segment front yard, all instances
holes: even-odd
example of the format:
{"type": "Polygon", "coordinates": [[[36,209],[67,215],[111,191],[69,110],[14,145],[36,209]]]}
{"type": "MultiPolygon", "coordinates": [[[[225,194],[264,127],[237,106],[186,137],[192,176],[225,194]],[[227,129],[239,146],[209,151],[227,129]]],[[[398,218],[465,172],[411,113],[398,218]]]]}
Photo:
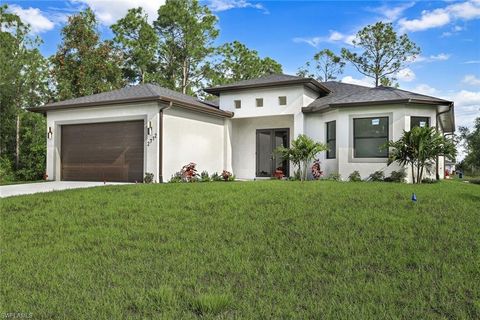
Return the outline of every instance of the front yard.
{"type": "Polygon", "coordinates": [[[480,186],[454,181],[428,185],[407,185],[387,183],[361,183],[264,181],[252,182],[114,186],[0,199],[1,256],[0,265],[0,316],[21,312],[37,319],[110,319],[143,318],[188,319],[192,318],[327,319],[379,319],[386,318],[441,319],[480,319],[480,186]],[[417,193],[417,204],[410,200],[412,192],[417,193]]]}

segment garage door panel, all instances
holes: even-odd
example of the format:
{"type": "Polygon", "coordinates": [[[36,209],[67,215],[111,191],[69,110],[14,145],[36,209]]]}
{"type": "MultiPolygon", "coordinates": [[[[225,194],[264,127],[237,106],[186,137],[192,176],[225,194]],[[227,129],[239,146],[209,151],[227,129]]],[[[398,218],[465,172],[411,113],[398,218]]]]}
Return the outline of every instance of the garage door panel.
{"type": "Polygon", "coordinates": [[[143,181],[144,146],[144,128],[143,121],[129,121],[127,122],[118,122],[71,125],[62,126],[61,156],[62,168],[62,180],[97,181],[143,181]]]}

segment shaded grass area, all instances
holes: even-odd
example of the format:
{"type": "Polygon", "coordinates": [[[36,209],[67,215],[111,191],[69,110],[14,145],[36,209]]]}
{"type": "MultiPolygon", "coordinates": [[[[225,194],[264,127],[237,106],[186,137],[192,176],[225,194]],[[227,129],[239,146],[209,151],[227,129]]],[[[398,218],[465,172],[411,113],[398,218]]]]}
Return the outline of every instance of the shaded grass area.
{"type": "Polygon", "coordinates": [[[409,185],[389,183],[362,183],[261,181],[256,182],[111,186],[0,199],[1,219],[0,312],[31,312],[37,319],[118,319],[123,318],[208,319],[247,318],[270,319],[363,319],[386,318],[439,319],[480,319],[480,186],[453,181],[427,185],[409,185]],[[412,192],[416,192],[418,203],[410,201],[412,192]]]}

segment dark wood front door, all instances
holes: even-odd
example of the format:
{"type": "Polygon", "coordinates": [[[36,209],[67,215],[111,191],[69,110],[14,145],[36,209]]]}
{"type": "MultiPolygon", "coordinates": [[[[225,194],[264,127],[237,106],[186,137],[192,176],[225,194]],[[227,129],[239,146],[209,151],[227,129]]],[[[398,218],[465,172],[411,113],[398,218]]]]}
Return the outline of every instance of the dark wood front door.
{"type": "Polygon", "coordinates": [[[61,147],[61,180],[80,181],[98,181],[139,182],[143,181],[144,153],[144,125],[143,121],[131,121],[85,124],[66,125],[62,126],[61,147]]]}
{"type": "Polygon", "coordinates": [[[287,147],[289,146],[289,129],[259,129],[256,133],[256,177],[270,177],[274,175],[275,170],[282,170],[285,176],[289,176],[289,166],[288,161],[284,160],[281,156],[275,153],[275,149],[280,146],[287,147]]]}

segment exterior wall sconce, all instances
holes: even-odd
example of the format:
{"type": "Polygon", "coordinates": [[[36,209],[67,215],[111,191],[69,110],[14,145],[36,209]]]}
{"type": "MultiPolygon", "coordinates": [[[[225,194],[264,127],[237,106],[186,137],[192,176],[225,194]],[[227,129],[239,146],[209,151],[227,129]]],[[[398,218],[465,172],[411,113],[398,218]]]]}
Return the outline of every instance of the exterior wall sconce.
{"type": "Polygon", "coordinates": [[[150,121],[148,122],[147,133],[149,135],[151,135],[153,129],[152,124],[152,122],[150,121]]]}
{"type": "Polygon", "coordinates": [[[52,129],[50,126],[48,130],[47,137],[48,139],[52,139],[53,135],[52,129]]]}

